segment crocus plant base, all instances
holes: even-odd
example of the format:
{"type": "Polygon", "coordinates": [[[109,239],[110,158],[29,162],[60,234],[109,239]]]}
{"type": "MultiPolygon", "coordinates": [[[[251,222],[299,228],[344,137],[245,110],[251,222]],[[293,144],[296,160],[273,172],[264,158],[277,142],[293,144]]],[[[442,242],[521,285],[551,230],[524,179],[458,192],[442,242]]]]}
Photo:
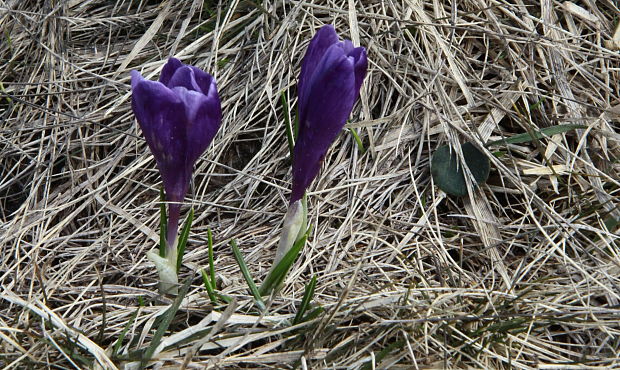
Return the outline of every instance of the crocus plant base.
{"type": "Polygon", "coordinates": [[[160,294],[167,294],[176,295],[178,292],[178,277],[176,269],[176,260],[177,258],[176,253],[169,255],[172,258],[164,257],[160,257],[157,251],[152,250],[147,252],[147,258],[154,263],[158,273],[160,281],[159,286],[159,290],[160,294]]]}

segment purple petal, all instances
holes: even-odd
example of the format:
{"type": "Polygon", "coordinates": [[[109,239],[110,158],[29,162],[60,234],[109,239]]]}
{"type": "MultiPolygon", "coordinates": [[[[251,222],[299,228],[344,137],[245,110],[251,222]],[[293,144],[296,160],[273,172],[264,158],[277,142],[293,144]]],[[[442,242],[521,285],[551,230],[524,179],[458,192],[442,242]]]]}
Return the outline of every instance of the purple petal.
{"type": "MultiPolygon", "coordinates": [[[[194,66],[189,66],[194,73],[194,77],[196,82],[200,89],[204,94],[209,95],[212,89],[212,85],[215,85],[215,79],[209,74],[194,66]]],[[[217,90],[215,88],[215,94],[217,94],[217,90]]]]}
{"type": "Polygon", "coordinates": [[[294,149],[293,168],[293,185],[291,199],[291,204],[301,198],[305,190],[318,173],[322,161],[329,147],[343,127],[353,107],[358,93],[356,89],[356,77],[354,71],[354,58],[344,54],[344,45],[339,43],[330,47],[317,67],[308,88],[308,95],[305,102],[299,102],[299,135],[294,149]]]}
{"type": "Polygon", "coordinates": [[[159,81],[165,85],[168,86],[170,80],[178,68],[182,67],[184,64],[180,60],[171,57],[162,69],[159,81]]]}
{"type": "Polygon", "coordinates": [[[210,144],[219,129],[222,116],[220,102],[214,82],[209,88],[209,96],[195,91],[191,91],[181,87],[176,87],[174,90],[183,101],[186,109],[186,114],[188,118],[186,129],[187,144],[186,148],[187,154],[187,164],[191,170],[195,162],[210,144]]]}
{"type": "Polygon", "coordinates": [[[194,72],[192,68],[184,65],[176,70],[166,86],[171,89],[177,87],[183,87],[188,90],[195,91],[199,93],[203,92],[201,88],[198,84],[196,80],[194,72]]]}
{"type": "Polygon", "coordinates": [[[155,159],[162,177],[167,198],[168,200],[180,202],[186,193],[191,174],[186,167],[186,154],[187,138],[185,129],[187,120],[185,107],[181,99],[171,90],[162,83],[144,79],[137,71],[131,71],[132,89],[132,107],[147,143],[155,159]]]}
{"type": "Polygon", "coordinates": [[[350,55],[352,51],[353,52],[355,48],[351,40],[342,40],[344,41],[340,42],[345,53],[345,54],[350,55]]]}
{"type": "Polygon", "coordinates": [[[303,59],[298,85],[298,97],[300,102],[305,100],[305,96],[307,95],[308,83],[316,69],[323,56],[329,47],[338,42],[338,36],[333,26],[331,25],[326,25],[319,29],[309,44],[305,55],[303,59]]]}
{"type": "Polygon", "coordinates": [[[356,99],[359,95],[359,92],[364,79],[366,75],[368,64],[366,52],[365,48],[359,47],[352,50],[348,55],[349,56],[354,58],[354,67],[355,81],[356,99]]]}
{"type": "Polygon", "coordinates": [[[345,55],[342,45],[342,43],[334,43],[325,52],[320,60],[316,64],[313,75],[306,82],[306,86],[304,90],[298,88],[299,93],[298,106],[298,113],[299,123],[304,122],[307,111],[307,109],[310,105],[308,101],[315,88],[320,89],[323,82],[319,82],[317,86],[317,81],[322,81],[324,73],[327,73],[333,69],[345,55]],[[302,90],[305,95],[301,96],[302,90]]]}

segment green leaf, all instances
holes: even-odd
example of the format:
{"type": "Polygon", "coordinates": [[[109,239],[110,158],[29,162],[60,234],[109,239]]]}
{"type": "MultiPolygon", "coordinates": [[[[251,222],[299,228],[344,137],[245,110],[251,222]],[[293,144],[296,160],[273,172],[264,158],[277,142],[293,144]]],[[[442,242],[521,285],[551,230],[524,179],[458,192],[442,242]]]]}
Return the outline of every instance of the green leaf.
{"type": "Polygon", "coordinates": [[[177,249],[178,253],[177,254],[177,259],[176,270],[178,275],[181,266],[186,245],[188,240],[190,228],[194,217],[194,212],[193,208],[191,208],[187,218],[180,235],[178,244],[177,249]]]}
{"type": "MultiPolygon", "coordinates": [[[[5,34],[7,45],[9,49],[12,49],[12,40],[10,36],[10,31],[9,33],[8,29],[5,29],[5,34]]],[[[1,83],[0,85],[1,87],[1,83]]]]}
{"type": "Polygon", "coordinates": [[[366,150],[364,146],[362,141],[357,132],[354,128],[351,128],[349,129],[357,145],[360,154],[364,154],[366,150]]]}
{"type": "Polygon", "coordinates": [[[269,294],[280,286],[304,245],[312,229],[309,227],[304,235],[294,243],[293,247],[286,253],[275,267],[270,272],[260,288],[260,294],[264,296],[269,294]]]}
{"type": "Polygon", "coordinates": [[[282,91],[281,96],[281,102],[283,110],[287,140],[290,154],[292,157],[294,148],[294,143],[293,130],[291,126],[289,105],[287,101],[286,96],[284,91],[282,91]]]}
{"type": "MultiPolygon", "coordinates": [[[[463,196],[467,195],[467,189],[463,167],[457,157],[455,152],[450,150],[449,145],[444,145],[437,149],[433,155],[431,163],[431,173],[434,181],[439,188],[450,195],[459,196],[463,196]]],[[[460,146],[467,166],[474,177],[476,184],[484,183],[487,179],[490,171],[490,164],[488,158],[469,141],[460,146]]]]}
{"type": "Polygon", "coordinates": [[[230,60],[229,58],[228,58],[224,58],[220,60],[217,63],[218,68],[222,68],[231,61],[230,60]]]}
{"type": "Polygon", "coordinates": [[[587,128],[587,126],[575,124],[567,124],[565,125],[558,125],[544,128],[539,131],[533,131],[530,133],[525,133],[516,135],[503,139],[490,142],[485,144],[486,147],[497,145],[502,145],[522,143],[541,139],[547,137],[566,132],[576,129],[583,129],[587,128]]]}
{"type": "Polygon", "coordinates": [[[159,253],[160,257],[165,258],[166,256],[166,247],[167,225],[167,221],[166,208],[165,197],[163,188],[160,188],[160,240],[159,253]]]}
{"type": "Polygon", "coordinates": [[[299,117],[297,113],[295,116],[293,128],[293,138],[296,140],[298,138],[299,128],[299,117]]]}
{"type": "Polygon", "coordinates": [[[539,108],[542,104],[542,103],[546,101],[546,97],[542,97],[535,103],[530,105],[530,110],[535,110],[539,108]]]}
{"type": "Polygon", "coordinates": [[[374,358],[374,365],[372,360],[367,362],[360,368],[365,370],[368,369],[374,369],[387,355],[395,350],[400,350],[406,345],[405,341],[401,339],[394,342],[390,344],[377,353],[374,358]]]}
{"type": "Polygon", "coordinates": [[[208,275],[207,274],[204,270],[205,269],[200,270],[204,285],[207,292],[211,301],[214,305],[217,304],[217,300],[215,292],[212,283],[208,280],[210,280],[208,275]]]}
{"type": "Polygon", "coordinates": [[[207,229],[208,245],[208,254],[210,274],[212,284],[212,288],[215,289],[216,288],[215,283],[216,283],[215,272],[214,263],[213,242],[213,238],[212,233],[210,228],[207,229]]]}
{"type": "Polygon", "coordinates": [[[293,321],[293,325],[300,323],[302,318],[304,317],[306,312],[310,306],[310,303],[314,295],[314,291],[316,286],[317,279],[315,274],[311,279],[311,281],[306,285],[303,298],[300,306],[293,321]]]}
{"type": "Polygon", "coordinates": [[[266,307],[257,287],[251,275],[243,258],[242,254],[237,245],[234,239],[231,242],[234,257],[238,264],[249,288],[256,301],[257,305],[262,312],[266,307]]]}
{"type": "Polygon", "coordinates": [[[201,268],[201,274],[206,291],[207,290],[209,297],[211,301],[214,305],[218,303],[217,298],[226,303],[231,303],[233,299],[226,295],[215,292],[215,281],[211,282],[207,273],[201,268]]]}
{"type": "Polygon", "coordinates": [[[188,278],[184,283],[180,290],[178,295],[168,310],[162,315],[163,319],[161,323],[158,327],[153,337],[149,346],[142,357],[141,362],[141,368],[145,367],[147,363],[152,357],[155,350],[161,342],[162,338],[176,314],[181,304],[189,289],[192,278],[188,278]]]}
{"type": "Polygon", "coordinates": [[[223,294],[217,293],[216,293],[219,298],[224,302],[228,304],[232,302],[233,300],[234,299],[229,296],[223,294]]]}
{"type": "Polygon", "coordinates": [[[124,339],[128,331],[135,320],[142,306],[143,305],[139,305],[139,307],[135,310],[127,323],[119,335],[113,347],[112,356],[110,357],[114,358],[116,357],[124,339]]]}
{"type": "Polygon", "coordinates": [[[314,319],[324,312],[324,308],[322,306],[318,306],[310,312],[304,317],[302,318],[300,322],[305,322],[310,321],[314,319]]]}

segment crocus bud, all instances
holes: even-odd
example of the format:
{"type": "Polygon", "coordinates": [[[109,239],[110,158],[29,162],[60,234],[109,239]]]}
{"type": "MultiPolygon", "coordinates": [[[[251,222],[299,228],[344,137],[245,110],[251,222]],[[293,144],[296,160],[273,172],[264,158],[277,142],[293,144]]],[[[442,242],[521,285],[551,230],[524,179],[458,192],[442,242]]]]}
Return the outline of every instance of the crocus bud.
{"type": "MultiPolygon", "coordinates": [[[[166,200],[170,202],[168,219],[166,256],[176,277],[176,240],[181,204],[188,190],[194,164],[206,149],[219,129],[222,115],[220,102],[215,80],[212,76],[193,66],[187,65],[174,58],[170,58],[163,68],[158,82],[144,79],[139,72],[131,70],[132,108],[149,147],[154,157],[163,180],[166,200]]],[[[161,277],[165,275],[161,262],[155,262],[161,277]]]]}
{"type": "Polygon", "coordinates": [[[307,217],[307,208],[303,198],[289,205],[289,208],[285,216],[281,235],[273,266],[276,266],[279,262],[293,246],[295,242],[301,238],[306,231],[307,217]]]}
{"type": "Polygon", "coordinates": [[[162,70],[159,82],[144,79],[138,71],[131,71],[132,98],[132,107],[147,143],[155,159],[163,180],[166,198],[170,203],[169,226],[167,240],[170,248],[173,244],[177,234],[180,211],[180,205],[188,189],[194,163],[206,149],[219,129],[222,113],[215,80],[212,76],[193,66],[185,65],[177,59],[171,57],[162,70]]]}
{"type": "Polygon", "coordinates": [[[344,126],[358,96],[368,65],[366,51],[363,47],[355,48],[350,40],[339,41],[333,26],[327,25],[321,28],[311,40],[303,60],[298,86],[298,107],[299,131],[293,154],[293,181],[290,202],[292,204],[301,199],[307,188],[318,173],[323,159],[329,147],[344,126]]]}

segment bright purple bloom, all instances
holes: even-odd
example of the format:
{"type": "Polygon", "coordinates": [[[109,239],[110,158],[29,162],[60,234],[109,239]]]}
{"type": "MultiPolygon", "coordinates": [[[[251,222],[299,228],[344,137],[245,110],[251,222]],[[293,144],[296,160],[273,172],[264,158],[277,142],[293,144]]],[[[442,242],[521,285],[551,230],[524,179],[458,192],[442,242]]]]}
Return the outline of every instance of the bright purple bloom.
{"type": "Polygon", "coordinates": [[[180,213],[181,203],[188,189],[194,163],[207,148],[219,129],[222,113],[215,80],[212,76],[193,66],[186,65],[177,59],[171,57],[163,68],[158,82],[144,79],[139,72],[131,70],[132,108],[149,147],[155,159],[163,181],[167,201],[174,202],[169,205],[168,228],[167,240],[169,249],[175,241],[180,213]]]}
{"type": "Polygon", "coordinates": [[[310,43],[303,60],[298,86],[298,107],[299,129],[293,157],[293,182],[290,203],[300,200],[306,189],[318,173],[323,159],[329,147],[345,124],[359,95],[360,88],[367,71],[367,57],[365,48],[359,47],[355,48],[350,40],[339,41],[334,26],[325,25],[316,34],[310,43]]]}

